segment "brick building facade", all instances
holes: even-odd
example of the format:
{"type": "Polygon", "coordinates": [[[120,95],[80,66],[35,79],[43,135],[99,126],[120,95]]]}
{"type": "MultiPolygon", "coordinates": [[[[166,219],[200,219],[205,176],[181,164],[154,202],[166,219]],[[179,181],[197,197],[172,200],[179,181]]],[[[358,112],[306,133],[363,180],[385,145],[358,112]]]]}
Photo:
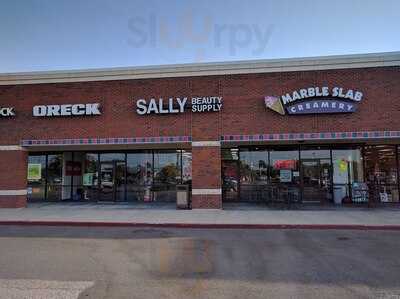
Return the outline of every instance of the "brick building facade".
{"type": "MultiPolygon", "coordinates": [[[[212,64],[110,70],[0,75],[0,107],[12,107],[15,115],[0,117],[0,140],[0,207],[24,207],[30,194],[40,187],[30,187],[27,175],[30,155],[67,152],[108,152],[125,153],[150,150],[183,150],[191,153],[191,188],[193,208],[222,208],[224,188],[224,164],[223,151],[246,147],[251,152],[264,148],[267,166],[251,165],[241,171],[237,180],[231,179],[232,184],[241,184],[250,181],[259,186],[258,181],[270,182],[275,166],[291,159],[281,158],[272,161],[270,152],[281,146],[304,147],[329,146],[331,164],[326,168],[328,173],[335,172],[332,148],[337,145],[361,146],[360,153],[370,152],[364,146],[383,145],[393,146],[396,162],[400,135],[400,53],[345,56],[335,57],[212,64]],[[329,88],[339,86],[345,90],[362,91],[363,97],[354,113],[315,113],[300,115],[282,115],[265,107],[265,96],[280,96],[303,88],[325,86],[329,88]],[[223,104],[221,111],[197,113],[187,109],[182,113],[138,115],[136,103],[138,99],[166,99],[180,97],[205,97],[222,96],[223,104]],[[102,115],[46,117],[34,117],[32,111],[34,106],[43,105],[84,104],[99,103],[102,115]],[[249,179],[242,174],[247,171],[257,179],[249,179]],[[264,168],[267,178],[260,178],[262,173],[264,168]]],[[[304,164],[288,169],[277,168],[282,182],[284,176],[288,175],[302,186],[306,183],[303,175],[306,166],[311,174],[316,168],[311,160],[304,164]]],[[[101,186],[101,165],[95,171],[95,184],[101,186]]],[[[67,180],[64,168],[59,179],[63,184],[67,180]]],[[[45,167],[41,176],[49,176],[50,168],[45,167]]],[[[84,157],[81,166],[80,181],[84,175],[84,157]]],[[[367,180],[369,175],[364,167],[363,180],[367,180]]],[[[77,190],[71,182],[71,195],[77,190]]],[[[115,165],[108,174],[115,176],[115,165]]],[[[123,181],[127,184],[126,170],[123,181]]],[[[43,183],[46,189],[51,183],[43,183]]],[[[238,168],[242,167],[245,163],[240,162],[238,168]]],[[[322,181],[323,173],[317,180],[322,181]]],[[[398,166],[396,180],[398,185],[398,166]]],[[[334,186],[330,183],[332,194],[334,186]]],[[[68,154],[62,158],[68,160],[68,154]]],[[[321,159],[315,165],[323,163],[321,159]]]]}

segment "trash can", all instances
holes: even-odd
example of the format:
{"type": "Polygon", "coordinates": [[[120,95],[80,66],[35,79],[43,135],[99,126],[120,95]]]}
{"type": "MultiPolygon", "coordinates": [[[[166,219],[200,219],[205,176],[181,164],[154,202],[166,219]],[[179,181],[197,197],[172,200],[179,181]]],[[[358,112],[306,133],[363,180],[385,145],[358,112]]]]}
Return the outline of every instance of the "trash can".
{"type": "Polygon", "coordinates": [[[189,204],[189,186],[187,185],[178,185],[176,186],[177,196],[177,200],[176,204],[178,209],[189,209],[190,205],[189,204]]]}

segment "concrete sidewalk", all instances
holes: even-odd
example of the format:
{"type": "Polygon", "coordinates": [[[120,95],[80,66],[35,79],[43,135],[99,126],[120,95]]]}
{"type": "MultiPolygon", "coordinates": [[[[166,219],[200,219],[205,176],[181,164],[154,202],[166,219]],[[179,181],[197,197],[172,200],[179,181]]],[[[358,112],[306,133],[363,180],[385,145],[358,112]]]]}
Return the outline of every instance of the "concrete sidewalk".
{"type": "Polygon", "coordinates": [[[219,210],[176,210],[173,205],[151,207],[120,204],[116,205],[92,204],[30,204],[28,208],[14,209],[0,209],[0,224],[36,225],[78,225],[99,226],[103,225],[138,226],[200,227],[217,228],[306,228],[359,229],[391,229],[400,230],[400,208],[379,208],[375,209],[361,208],[345,208],[326,210],[271,210],[266,208],[219,210]]]}

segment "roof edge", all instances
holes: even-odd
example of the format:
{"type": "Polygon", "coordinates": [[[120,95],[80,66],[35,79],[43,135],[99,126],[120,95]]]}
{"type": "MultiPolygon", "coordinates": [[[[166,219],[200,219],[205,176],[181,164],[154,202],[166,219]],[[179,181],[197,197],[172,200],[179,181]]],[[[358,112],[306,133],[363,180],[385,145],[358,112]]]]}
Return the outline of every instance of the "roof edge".
{"type": "Polygon", "coordinates": [[[0,74],[0,85],[11,85],[32,84],[53,83],[80,82],[120,80],[136,79],[199,76],[224,75],[236,74],[265,73],[296,71],[306,71],[339,69],[400,66],[400,52],[393,52],[343,55],[297,58],[293,58],[220,62],[181,64],[168,65],[97,69],[77,70],[52,71],[17,73],[6,73],[0,74]]]}

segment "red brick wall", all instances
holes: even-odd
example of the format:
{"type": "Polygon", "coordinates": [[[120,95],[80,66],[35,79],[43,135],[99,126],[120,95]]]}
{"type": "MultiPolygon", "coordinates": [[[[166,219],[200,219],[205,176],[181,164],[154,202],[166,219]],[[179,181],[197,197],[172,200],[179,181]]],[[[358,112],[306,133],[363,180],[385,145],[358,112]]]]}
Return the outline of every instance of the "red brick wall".
{"type": "Polygon", "coordinates": [[[221,168],[220,147],[192,147],[192,170],[193,182],[192,184],[194,189],[207,188],[221,188],[221,168]],[[195,180],[199,177],[203,179],[200,180],[195,180]],[[214,179],[218,175],[218,180],[214,179]]]}
{"type": "Polygon", "coordinates": [[[0,167],[1,171],[0,180],[0,190],[18,190],[26,188],[27,178],[27,151],[0,151],[0,167]]]}
{"type": "MultiPolygon", "coordinates": [[[[221,154],[220,147],[212,146],[205,147],[192,147],[192,189],[221,189],[221,154]]],[[[222,204],[222,200],[221,195],[192,195],[192,208],[221,208],[222,204]]]]}
{"type": "MultiPolygon", "coordinates": [[[[27,184],[27,151],[20,151],[0,151],[0,167],[1,171],[0,180],[0,191],[5,190],[26,190],[27,184]]],[[[13,208],[24,207],[26,204],[26,195],[21,196],[21,195],[16,196],[14,195],[0,195],[0,208],[13,208]]]]}
{"type": "Polygon", "coordinates": [[[0,86],[1,106],[14,106],[17,114],[16,118],[0,119],[0,144],[17,144],[22,139],[49,139],[56,138],[148,136],[192,135],[195,140],[211,139],[216,141],[220,135],[231,134],[281,133],[292,132],[311,132],[365,130],[398,130],[400,126],[400,67],[377,68],[319,71],[217,76],[116,81],[4,86],[0,86]],[[265,108],[263,101],[265,95],[280,95],[286,92],[309,86],[341,86],[359,90],[364,93],[364,98],[356,113],[350,114],[289,116],[281,116],[265,108]],[[199,95],[219,95],[224,97],[224,105],[220,113],[194,114],[189,112],[178,115],[162,115],[140,116],[135,113],[135,100],[139,98],[184,96],[189,97],[199,95]],[[99,102],[104,106],[102,116],[84,117],[48,118],[32,118],[32,106],[40,104],[88,103],[99,102]]]}
{"type": "Polygon", "coordinates": [[[0,208],[19,208],[26,207],[27,202],[26,197],[25,195],[21,196],[6,196],[8,197],[2,196],[0,198],[0,208]]]}
{"type": "Polygon", "coordinates": [[[222,208],[222,204],[221,195],[193,195],[192,198],[192,208],[195,209],[220,209],[222,208]]]}

